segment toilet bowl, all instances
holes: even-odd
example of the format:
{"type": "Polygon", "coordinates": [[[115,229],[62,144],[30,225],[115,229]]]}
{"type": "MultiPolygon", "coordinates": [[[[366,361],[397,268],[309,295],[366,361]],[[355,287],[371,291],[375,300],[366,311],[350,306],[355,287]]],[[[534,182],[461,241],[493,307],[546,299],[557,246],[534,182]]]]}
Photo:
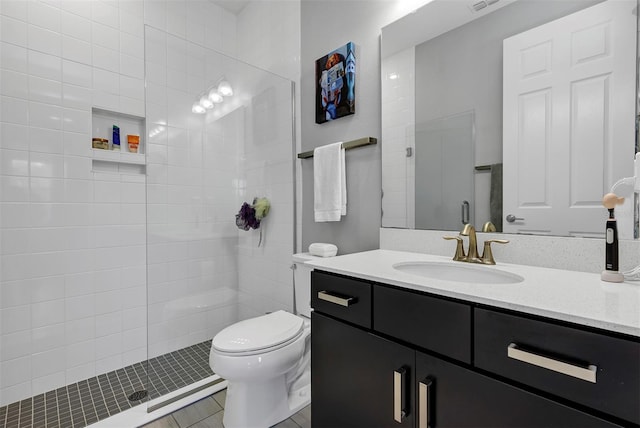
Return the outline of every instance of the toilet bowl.
{"type": "Polygon", "coordinates": [[[266,428],[286,419],[310,403],[311,398],[310,381],[310,269],[301,263],[315,257],[305,253],[294,255],[294,284],[297,315],[282,310],[239,322],[222,330],[213,338],[210,355],[210,364],[214,372],[228,381],[227,394],[223,423],[226,428],[266,428]]]}

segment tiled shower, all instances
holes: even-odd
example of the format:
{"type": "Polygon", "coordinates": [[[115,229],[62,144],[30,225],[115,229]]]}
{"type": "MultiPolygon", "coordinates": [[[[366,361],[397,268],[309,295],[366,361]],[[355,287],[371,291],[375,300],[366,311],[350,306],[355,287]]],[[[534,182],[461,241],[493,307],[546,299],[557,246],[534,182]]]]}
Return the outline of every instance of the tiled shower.
{"type": "Polygon", "coordinates": [[[294,246],[293,86],[291,81],[242,62],[257,56],[244,29],[260,17],[261,5],[247,6],[246,18],[231,13],[210,1],[1,0],[0,5],[1,32],[0,63],[0,407],[202,343],[228,324],[272,310],[292,308],[291,256],[294,246]],[[129,153],[124,142],[120,154],[91,148],[92,136],[112,137],[104,125],[110,120],[126,133],[141,129],[139,153],[129,153]],[[237,230],[234,216],[244,201],[249,202],[256,196],[268,197],[272,208],[260,231],[237,230]],[[193,102],[223,79],[231,82],[235,95],[201,116],[191,112],[193,102]]]}

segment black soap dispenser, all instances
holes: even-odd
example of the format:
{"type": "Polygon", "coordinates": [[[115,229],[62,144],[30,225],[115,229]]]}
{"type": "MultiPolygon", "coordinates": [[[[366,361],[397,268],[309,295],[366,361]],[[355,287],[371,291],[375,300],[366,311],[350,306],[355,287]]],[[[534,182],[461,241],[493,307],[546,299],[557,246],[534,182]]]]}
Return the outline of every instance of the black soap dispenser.
{"type": "Polygon", "coordinates": [[[619,267],[618,237],[617,226],[617,222],[614,215],[614,207],[623,203],[625,199],[619,197],[613,193],[608,193],[603,198],[603,206],[609,210],[609,217],[606,223],[605,248],[605,269],[601,275],[601,280],[609,282],[624,282],[624,275],[618,271],[619,267]]]}

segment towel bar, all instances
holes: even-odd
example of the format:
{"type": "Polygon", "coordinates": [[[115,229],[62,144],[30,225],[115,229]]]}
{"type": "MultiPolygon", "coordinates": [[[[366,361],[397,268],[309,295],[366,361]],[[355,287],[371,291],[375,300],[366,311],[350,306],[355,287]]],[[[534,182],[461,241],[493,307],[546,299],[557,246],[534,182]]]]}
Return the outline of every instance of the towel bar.
{"type": "MultiPolygon", "coordinates": [[[[365,137],[360,139],[344,142],[342,145],[345,150],[349,150],[355,148],[364,146],[369,145],[377,144],[377,138],[373,137],[365,137]]],[[[313,157],[313,151],[303,152],[298,154],[297,157],[300,159],[304,159],[313,157]]]]}

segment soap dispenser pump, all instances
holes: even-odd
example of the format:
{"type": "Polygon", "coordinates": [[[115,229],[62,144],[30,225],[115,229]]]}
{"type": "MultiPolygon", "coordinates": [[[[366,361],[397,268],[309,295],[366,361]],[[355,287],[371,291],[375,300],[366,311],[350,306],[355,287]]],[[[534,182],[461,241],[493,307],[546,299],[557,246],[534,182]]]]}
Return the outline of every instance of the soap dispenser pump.
{"type": "Polygon", "coordinates": [[[614,214],[614,207],[623,203],[625,199],[619,197],[613,193],[608,193],[603,198],[603,206],[609,210],[609,217],[606,223],[605,248],[605,269],[601,275],[601,280],[609,282],[623,282],[624,278],[623,274],[619,272],[618,235],[617,228],[617,223],[614,214]]]}

